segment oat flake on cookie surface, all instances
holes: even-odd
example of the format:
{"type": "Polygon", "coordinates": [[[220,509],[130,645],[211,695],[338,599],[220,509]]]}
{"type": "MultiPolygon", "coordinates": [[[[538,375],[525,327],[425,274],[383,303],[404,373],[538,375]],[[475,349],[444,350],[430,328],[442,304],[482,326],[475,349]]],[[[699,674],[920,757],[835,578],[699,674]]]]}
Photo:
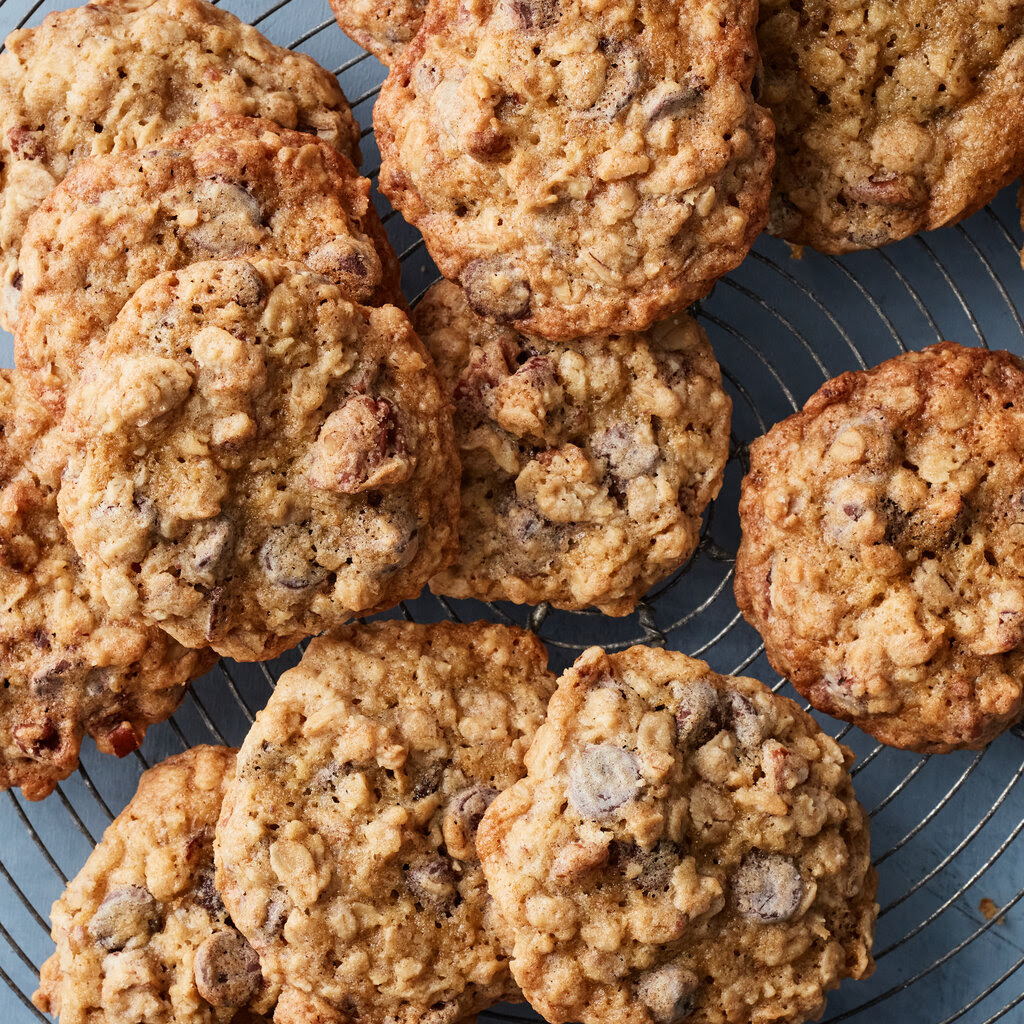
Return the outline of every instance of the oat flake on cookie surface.
{"type": "Polygon", "coordinates": [[[442,274],[464,285],[471,305],[480,314],[552,340],[608,331],[636,331],[706,295],[716,279],[739,263],[766,222],[773,154],[771,121],[750,94],[757,61],[754,0],[614,0],[598,4],[583,0],[437,0],[389,76],[373,114],[382,160],[380,187],[410,223],[419,228],[442,274]]]}
{"type": "Polygon", "coordinates": [[[273,657],[304,637],[418,595],[426,580],[453,558],[458,506],[458,468],[448,403],[436,374],[405,313],[394,307],[369,308],[352,303],[339,285],[297,263],[225,260],[197,264],[153,278],[126,304],[69,398],[63,430],[72,449],[59,500],[63,521],[90,574],[115,610],[160,625],[187,646],[209,646],[242,661],[273,657]]]}
{"type": "Polygon", "coordinates": [[[200,745],[168,759],[143,773],[133,799],[109,827],[84,866],[52,908],[52,934],[58,949],[42,966],[36,1006],[59,1017],[60,1024],[269,1024],[278,990],[264,980],[256,953],[233,926],[214,884],[213,838],[223,795],[234,773],[235,749],[200,745]]]}
{"type": "Polygon", "coordinates": [[[63,409],[64,393],[78,375],[87,348],[101,339],[129,297],[150,278],[203,260],[250,256],[297,260],[341,285],[353,300],[367,305],[404,304],[398,287],[400,267],[370,199],[370,181],[359,176],[350,161],[317,136],[283,129],[265,119],[225,117],[202,122],[166,137],[146,150],[96,157],[78,164],[33,214],[24,237],[20,262],[24,279],[15,344],[16,360],[41,400],[58,415],[63,409]]]}
{"type": "Polygon", "coordinates": [[[520,998],[508,971],[503,925],[487,893],[475,846],[475,830],[490,800],[524,774],[523,758],[539,726],[554,683],[543,646],[531,632],[487,623],[419,625],[391,621],[345,628],[312,641],[298,666],[284,673],[245,741],[217,833],[217,881],[233,920],[260,954],[268,977],[283,984],[275,1024],[340,1024],[357,1020],[369,1024],[453,1024],[501,1000],[520,998]]]}
{"type": "Polygon", "coordinates": [[[359,164],[359,129],[335,77],[308,56],[278,47],[230,13],[202,0],[99,0],[84,6],[48,14],[39,26],[13,31],[0,58],[0,324],[14,331],[21,280],[17,256],[28,217],[76,164],[88,156],[147,148],[171,132],[210,117],[234,114],[269,118],[283,127],[312,133],[359,164]]]}
{"type": "Polygon", "coordinates": [[[491,324],[473,312],[459,286],[443,281],[430,290],[415,311],[414,321],[454,400],[456,437],[462,463],[461,553],[455,563],[430,581],[435,593],[489,600],[509,600],[574,609],[595,605],[608,614],[628,615],[647,588],[677,569],[696,550],[703,509],[720,489],[728,452],[731,403],[721,388],[721,374],[702,329],[692,318],[679,314],[641,335],[611,335],[561,343],[521,335],[510,327],[491,324]]]}
{"type": "Polygon", "coordinates": [[[16,370],[0,370],[0,595],[0,764],[0,789],[19,785],[28,799],[42,799],[75,770],[84,736],[92,736],[101,751],[124,757],[139,746],[149,725],[165,720],[181,703],[188,684],[213,665],[212,651],[185,649],[159,629],[113,613],[89,580],[58,519],[56,489],[59,482],[60,455],[56,448],[57,432],[46,410],[34,402],[16,370]]]}
{"type": "Polygon", "coordinates": [[[945,343],[898,356],[870,370],[846,373],[824,385],[803,408],[754,443],[739,505],[743,535],[736,563],[736,596],[742,612],[763,636],[769,661],[819,709],[851,722],[888,744],[924,752],[982,747],[1021,716],[1024,671],[1024,365],[1012,354],[945,343]]]}
{"type": "Polygon", "coordinates": [[[552,1024],[774,1024],[814,1019],[824,1010],[825,993],[845,979],[870,975],[877,878],[870,865],[868,818],[854,796],[849,770],[853,755],[824,733],[794,702],[775,695],[756,680],[720,675],[681,653],[638,646],[611,656],[592,647],[562,676],[527,760],[527,776],[492,802],[479,827],[477,843],[490,892],[514,937],[511,971],[531,1004],[552,1024]]]}

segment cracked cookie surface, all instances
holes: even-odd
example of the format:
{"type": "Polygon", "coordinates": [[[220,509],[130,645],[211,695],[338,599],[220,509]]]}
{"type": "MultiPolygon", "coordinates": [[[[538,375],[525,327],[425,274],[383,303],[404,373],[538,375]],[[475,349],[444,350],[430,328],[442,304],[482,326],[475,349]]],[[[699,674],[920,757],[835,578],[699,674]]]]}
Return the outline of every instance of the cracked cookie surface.
{"type": "Polygon", "coordinates": [[[151,279],[126,304],[70,396],[63,427],[71,455],[58,502],[69,535],[110,605],[121,614],[145,617],[191,647],[208,645],[239,660],[260,660],[276,655],[303,637],[414,596],[454,556],[458,507],[458,463],[444,388],[405,314],[395,307],[367,308],[349,302],[342,287],[296,263],[226,260],[201,263],[151,279]]]}
{"type": "Polygon", "coordinates": [[[32,401],[16,371],[0,372],[0,594],[0,675],[4,683],[0,705],[0,789],[19,785],[28,799],[41,799],[76,768],[83,736],[91,735],[102,752],[124,756],[138,747],[149,725],[165,720],[180,704],[188,684],[213,665],[213,652],[186,650],[159,629],[112,613],[96,589],[89,584],[81,563],[58,520],[56,489],[60,477],[53,424],[45,410],[32,401]]]}
{"type": "Polygon", "coordinates": [[[217,833],[217,880],[233,919],[259,953],[269,976],[283,985],[275,1024],[361,1020],[371,1024],[452,1024],[503,999],[518,998],[502,947],[503,928],[488,897],[474,842],[476,826],[493,796],[523,776],[523,757],[539,725],[554,682],[543,646],[530,632],[486,623],[421,625],[381,621],[362,627],[347,627],[312,641],[298,666],[282,675],[244,744],[217,833]]]}
{"type": "Polygon", "coordinates": [[[35,1005],[59,1017],[60,1024],[133,1024],[140,1021],[166,1021],[175,1024],[225,1024],[270,1021],[277,990],[264,981],[255,952],[233,926],[214,886],[213,835],[225,789],[233,776],[236,750],[225,747],[199,746],[166,760],[142,774],[135,797],[105,831],[103,838],[51,911],[52,935],[58,949],[43,965],[35,1005]]]}
{"type": "Polygon", "coordinates": [[[597,337],[564,344],[521,335],[508,327],[490,324],[472,311],[460,287],[443,281],[430,290],[414,312],[415,323],[454,400],[456,439],[462,463],[461,553],[455,563],[431,580],[431,590],[448,596],[535,603],[547,601],[559,608],[577,609],[595,605],[608,614],[628,615],[646,589],[682,565],[697,546],[703,509],[720,489],[728,451],[731,402],[721,389],[721,374],[702,329],[685,314],[665,321],[646,334],[597,337]]]}
{"type": "Polygon", "coordinates": [[[24,278],[15,346],[16,358],[42,401],[58,415],[63,409],[64,391],[77,378],[87,347],[101,339],[125,303],[143,283],[158,274],[204,260],[248,256],[296,260],[342,285],[354,301],[370,305],[405,304],[398,291],[399,265],[370,199],[370,181],[360,178],[350,162],[318,137],[282,129],[268,121],[242,117],[226,117],[205,121],[171,135],[145,151],[116,153],[80,162],[33,214],[24,237],[20,261],[24,278]]]}
{"type": "Polygon", "coordinates": [[[556,3],[549,0],[437,0],[387,80],[373,114],[382,159],[380,187],[410,223],[421,229],[428,249],[446,278],[461,281],[476,312],[533,334],[559,340],[610,331],[642,330],[707,293],[717,278],[738,264],[765,223],[773,157],[771,121],[750,95],[757,58],[754,34],[757,5],[749,0],[715,0],[714,4],[667,0],[619,0],[594,6],[580,0],[556,3]]]}
{"type": "Polygon", "coordinates": [[[169,133],[209,117],[236,114],[268,118],[284,127],[313,133],[359,164],[359,130],[335,77],[305,55],[278,47],[233,15],[201,0],[100,0],[85,6],[48,14],[40,26],[12,32],[0,57],[0,322],[13,332],[20,289],[18,249],[29,216],[77,162],[92,155],[147,148],[169,133]]]}
{"type": "Polygon", "coordinates": [[[340,28],[359,45],[368,50],[389,67],[394,65],[421,25],[427,6],[426,0],[357,0],[330,0],[331,9],[340,28]]]}
{"type": "Polygon", "coordinates": [[[755,680],[717,675],[707,665],[676,652],[638,646],[614,655],[592,647],[560,678],[546,718],[527,756],[527,776],[490,803],[476,839],[491,894],[514,936],[512,974],[531,1003],[553,1024],[576,1020],[588,1024],[760,1024],[816,1018],[824,1009],[825,993],[845,978],[869,975],[877,880],[869,859],[868,819],[854,796],[848,769],[853,755],[825,734],[794,702],[775,695],[755,680]]]}
{"type": "Polygon", "coordinates": [[[844,374],[824,385],[803,408],[754,443],[739,505],[743,535],[736,563],[736,598],[745,616],[764,638],[769,659],[818,709],[852,722],[889,745],[930,752],[983,746],[1021,716],[1024,681],[1024,439],[1024,365],[1013,355],[945,343],[894,358],[870,370],[844,374]]]}
{"type": "Polygon", "coordinates": [[[769,231],[789,241],[833,253],[880,246],[922,230],[934,229],[976,211],[1020,174],[1024,161],[1024,3],[1019,0],[954,0],[940,4],[930,0],[838,4],[830,0],[762,0],[758,36],[766,81],[761,101],[774,112],[777,152],[769,231]]]}

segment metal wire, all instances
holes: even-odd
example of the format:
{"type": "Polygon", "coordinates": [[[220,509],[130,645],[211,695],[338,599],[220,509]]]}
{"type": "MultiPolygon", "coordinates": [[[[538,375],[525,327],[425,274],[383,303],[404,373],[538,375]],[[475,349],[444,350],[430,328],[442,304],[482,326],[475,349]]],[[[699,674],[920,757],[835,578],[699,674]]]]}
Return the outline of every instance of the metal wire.
{"type": "MultiPolygon", "coordinates": [[[[735,506],[749,441],[800,405],[823,380],[943,338],[1022,351],[1024,280],[1016,258],[1022,239],[1011,199],[1005,197],[963,224],[876,252],[838,258],[808,253],[796,260],[782,244],[763,238],[743,265],[694,310],[715,346],[734,405],[733,433],[723,493],[704,521],[697,551],[684,567],[650,592],[634,616],[614,621],[593,612],[576,613],[426,597],[402,604],[394,613],[413,620],[488,618],[532,628],[545,641],[557,670],[594,642],[616,650],[638,643],[666,645],[706,659],[719,671],[755,674],[779,692],[793,693],[769,668],[760,639],[737,612],[731,591],[738,530],[735,506]]],[[[1012,851],[1024,826],[1024,742],[1010,734],[978,753],[919,758],[881,746],[850,727],[821,717],[822,725],[856,750],[856,790],[871,813],[875,864],[881,868],[878,971],[870,981],[843,986],[831,999],[828,1021],[895,1022],[902,1016],[928,1024],[993,1024],[1000,1020],[1024,1021],[1024,942],[1019,929],[1002,923],[1024,896],[1012,851]],[[996,912],[987,917],[974,907],[980,893],[993,894],[996,912]]],[[[238,743],[295,653],[270,663],[244,666],[222,660],[167,724],[152,728],[142,749],[123,764],[86,750],[81,769],[40,806],[9,792],[0,801],[0,1021],[18,1024],[47,1019],[29,1002],[39,964],[53,950],[46,933],[49,905],[80,866],[100,833],[130,796],[138,773],[164,757],[199,742],[238,743]]],[[[376,182],[371,115],[384,70],[335,29],[324,0],[284,0],[259,8],[244,0],[223,0],[226,6],[283,45],[305,49],[337,74],[363,127],[367,177],[376,182]]],[[[418,238],[378,195],[381,216],[401,253],[405,290],[415,304],[438,276],[418,238]]],[[[0,0],[0,26],[4,31],[37,21],[56,0],[0,0]]],[[[480,1019],[504,1022],[535,1020],[528,1008],[489,1010],[480,1019]]]]}

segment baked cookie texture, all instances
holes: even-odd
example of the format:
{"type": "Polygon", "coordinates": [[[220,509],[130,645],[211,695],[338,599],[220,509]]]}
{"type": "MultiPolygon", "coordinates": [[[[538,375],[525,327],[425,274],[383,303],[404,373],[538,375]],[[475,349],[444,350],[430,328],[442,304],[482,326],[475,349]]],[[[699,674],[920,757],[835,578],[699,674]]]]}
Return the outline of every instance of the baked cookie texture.
{"type": "Polygon", "coordinates": [[[370,182],[359,176],[350,162],[317,136],[285,130],[263,119],[224,117],[205,121],[169,136],[145,151],[115,153],[80,162],[33,214],[23,240],[20,265],[24,277],[14,355],[42,401],[58,415],[63,409],[64,390],[77,378],[87,347],[102,338],[126,301],[150,278],[203,260],[253,256],[296,260],[340,284],[354,301],[371,305],[404,304],[399,291],[399,265],[370,199],[370,182]]]}
{"type": "Polygon", "coordinates": [[[527,756],[527,776],[492,802],[479,827],[477,843],[490,892],[514,936],[512,972],[530,1003],[550,1022],[638,1024],[764,1024],[815,1019],[824,1009],[825,993],[845,978],[870,975],[877,879],[869,860],[868,819],[854,796],[848,769],[854,758],[790,700],[776,696],[755,680],[717,675],[707,665],[676,652],[636,646],[616,655],[591,647],[560,679],[544,722],[527,756]]]}
{"type": "Polygon", "coordinates": [[[740,504],[742,539],[736,562],[736,598],[746,618],[763,635],[769,660],[816,708],[854,723],[887,744],[924,752],[981,747],[1021,716],[1024,635],[1024,365],[1013,355],[945,343],[894,358],[871,370],[844,374],[824,385],[803,408],[753,444],[740,504]]]}
{"type": "Polygon", "coordinates": [[[330,0],[331,9],[340,28],[359,45],[368,50],[389,68],[394,65],[421,25],[427,5],[427,0],[358,0],[330,0]]]}
{"type": "Polygon", "coordinates": [[[757,60],[754,0],[614,0],[598,5],[578,0],[483,0],[474,4],[438,0],[387,79],[374,110],[374,123],[382,157],[380,187],[410,223],[419,228],[442,274],[461,283],[477,313],[557,341],[610,330],[639,331],[706,294],[716,279],[739,263],[765,223],[774,150],[771,120],[750,95],[757,60]]]}
{"type": "Polygon", "coordinates": [[[63,428],[71,449],[59,500],[61,516],[92,578],[116,612],[158,624],[188,647],[209,646],[241,661],[273,657],[304,637],[418,595],[426,581],[454,557],[457,542],[458,462],[444,388],[405,314],[395,307],[367,308],[349,302],[344,288],[296,263],[225,260],[200,263],[153,278],[126,304],[69,398],[63,428]]]}
{"type": "Polygon", "coordinates": [[[40,989],[32,998],[38,1008],[59,1017],[61,1024],[123,1024],[140,1021],[185,1024],[251,1024],[270,1021],[277,990],[263,978],[255,951],[233,926],[214,885],[213,837],[223,795],[233,775],[236,750],[224,747],[200,746],[168,759],[143,774],[134,798],[105,832],[102,840],[52,910],[52,936],[58,948],[41,968],[40,989]]]}
{"type": "Polygon", "coordinates": [[[207,118],[231,114],[265,117],[285,127],[313,133],[358,164],[359,130],[335,77],[307,56],[273,45],[255,29],[204,0],[103,0],[70,10],[48,13],[40,26],[13,31],[0,58],[0,323],[13,332],[21,284],[17,250],[29,216],[75,165],[88,156],[148,148],[169,133],[207,118]]]}
{"type": "Polygon", "coordinates": [[[181,703],[188,683],[213,665],[212,651],[185,649],[160,630],[112,613],[96,589],[89,585],[79,560],[58,520],[55,488],[59,475],[53,424],[45,410],[33,402],[16,371],[0,370],[0,595],[0,676],[4,685],[0,711],[0,789],[19,785],[27,799],[42,799],[75,770],[83,737],[90,734],[101,751],[124,756],[138,747],[149,725],[167,719],[181,703]]]}
{"type": "Polygon", "coordinates": [[[237,778],[229,791],[217,832],[217,883],[234,922],[258,951],[268,977],[283,984],[275,1024],[296,1024],[359,1021],[369,1024],[439,1024],[458,1021],[518,992],[509,976],[501,923],[488,894],[473,842],[477,825],[490,800],[524,774],[523,759],[541,721],[554,684],[543,645],[529,632],[486,623],[418,625],[390,621],[343,629],[312,641],[298,666],[284,674],[240,750],[237,778]]]}
{"type": "Polygon", "coordinates": [[[591,337],[568,344],[523,336],[510,327],[492,324],[472,312],[461,287],[442,281],[429,291],[414,313],[417,330],[436,362],[455,404],[455,427],[462,465],[461,552],[455,563],[433,578],[430,589],[441,595],[533,603],[547,601],[559,608],[578,609],[594,604],[610,615],[628,615],[646,590],[680,566],[697,547],[703,509],[719,492],[728,455],[731,402],[722,390],[720,370],[701,327],[685,314],[663,322],[646,334],[591,337]]]}
{"type": "Polygon", "coordinates": [[[787,240],[833,254],[880,246],[922,230],[931,230],[977,211],[1020,174],[1024,163],[1024,4],[1017,0],[955,0],[945,3],[921,0],[856,5],[820,0],[762,0],[758,37],[764,68],[764,102],[776,121],[777,152],[769,231],[787,240]]]}

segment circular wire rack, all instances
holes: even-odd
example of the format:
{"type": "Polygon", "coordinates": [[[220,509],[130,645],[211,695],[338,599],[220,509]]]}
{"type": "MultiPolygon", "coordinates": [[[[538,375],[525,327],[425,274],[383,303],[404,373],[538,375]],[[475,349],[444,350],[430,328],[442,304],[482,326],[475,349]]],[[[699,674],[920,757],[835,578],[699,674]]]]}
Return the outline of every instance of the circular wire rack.
{"type": "MultiPolygon", "coordinates": [[[[618,620],[597,614],[423,597],[389,613],[418,621],[491,619],[531,628],[546,642],[558,672],[592,643],[618,650],[635,643],[664,645],[707,660],[718,672],[750,674],[795,697],[769,668],[759,636],[741,619],[732,596],[732,567],[739,536],[737,502],[749,441],[798,408],[825,379],[943,339],[1024,353],[1024,273],[1019,265],[1020,229],[1012,195],[1005,191],[993,204],[962,224],[878,250],[836,259],[808,251],[801,259],[767,236],[695,311],[714,345],[734,406],[730,459],[722,493],[706,515],[698,551],[682,569],[651,591],[634,615],[618,620]]],[[[1009,732],[983,751],[928,757],[885,748],[851,727],[819,715],[822,726],[854,749],[856,790],[872,819],[872,855],[880,873],[880,913],[875,949],[878,968],[871,980],[844,984],[829,1000],[825,1021],[991,1024],[998,1020],[1024,1022],[1024,874],[1012,850],[1024,826],[1024,733],[1009,732]]],[[[86,747],[80,769],[41,804],[28,803],[16,792],[0,793],[0,1022],[22,1024],[49,1020],[30,1003],[41,962],[51,953],[48,910],[113,818],[130,799],[143,769],[198,742],[239,744],[281,672],[295,664],[301,649],[264,664],[242,665],[225,660],[194,686],[173,719],[151,729],[141,749],[120,763],[86,747]]],[[[305,51],[336,73],[363,128],[363,172],[376,181],[379,157],[372,134],[372,107],[386,71],[338,30],[324,0],[221,0],[230,9],[281,45],[305,51]]],[[[375,192],[375,200],[402,262],[404,291],[413,303],[438,276],[419,236],[375,192]]],[[[0,34],[31,24],[62,3],[0,0],[0,34]]],[[[483,1021],[540,1020],[525,1006],[501,1006],[481,1015],[483,1021]]],[[[4,364],[11,363],[10,338],[0,336],[4,364]]]]}

